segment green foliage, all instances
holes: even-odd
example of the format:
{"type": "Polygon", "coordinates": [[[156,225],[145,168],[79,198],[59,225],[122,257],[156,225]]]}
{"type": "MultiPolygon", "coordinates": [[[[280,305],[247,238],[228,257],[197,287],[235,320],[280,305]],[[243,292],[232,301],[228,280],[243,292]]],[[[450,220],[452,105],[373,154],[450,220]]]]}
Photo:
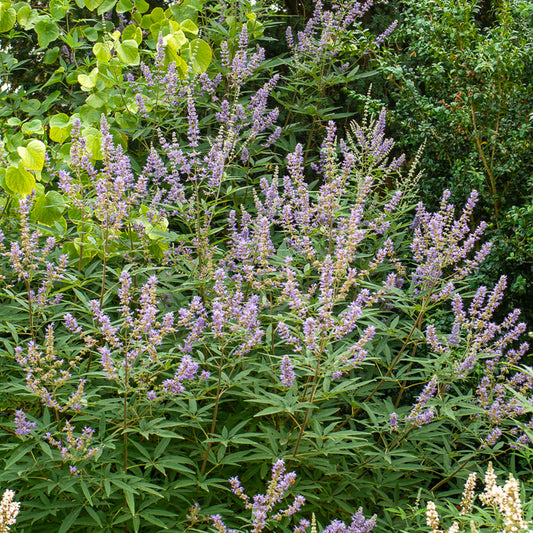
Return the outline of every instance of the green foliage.
{"type": "MultiPolygon", "coordinates": [[[[53,0],[47,5],[1,3],[2,77],[0,199],[0,407],[0,486],[15,490],[22,509],[16,523],[21,531],[221,531],[211,517],[218,514],[236,531],[262,531],[239,493],[231,494],[228,479],[238,476],[250,494],[260,494],[272,465],[282,458],[298,479],[284,489],[307,500],[301,516],[315,515],[319,531],[336,519],[346,522],[359,507],[378,516],[378,531],[400,531],[417,496],[430,500],[434,493],[460,494],[459,482],[489,460],[509,468],[509,443],[526,454],[530,429],[514,390],[530,398],[533,382],[515,368],[528,346],[519,339],[525,328],[515,313],[498,322],[495,314],[506,284],[472,290],[478,266],[490,250],[473,224],[475,193],[457,215],[446,191],[435,211],[417,204],[417,151],[408,169],[385,134],[385,110],[375,117],[369,110],[337,136],[334,121],[352,118],[352,110],[339,110],[338,90],[374,73],[362,70],[365,53],[379,54],[380,41],[362,28],[353,3],[317,9],[312,27],[280,57],[267,59],[259,46],[273,27],[271,7],[243,2],[227,5],[190,0],[168,7],[137,0],[53,0]]],[[[292,531],[289,513],[269,518],[269,530],[292,531]]],[[[508,213],[518,219],[528,214],[521,205],[508,213]]],[[[266,496],[273,498],[274,472],[266,496]]]]}
{"type": "Polygon", "coordinates": [[[530,308],[524,294],[531,291],[531,255],[527,245],[533,238],[530,232],[522,230],[520,221],[531,205],[532,126],[531,111],[533,100],[532,71],[533,14],[531,3],[517,0],[499,2],[469,1],[416,1],[404,0],[400,5],[401,22],[393,37],[394,45],[380,62],[384,75],[388,80],[383,97],[391,108],[400,146],[410,153],[425,142],[425,148],[421,163],[426,172],[420,191],[429,201],[438,202],[438,190],[444,186],[451,189],[455,198],[464,199],[472,189],[480,190],[482,197],[482,208],[475,219],[491,221],[490,233],[496,244],[485,274],[489,280],[504,272],[514,283],[512,300],[523,307],[530,308]]]}

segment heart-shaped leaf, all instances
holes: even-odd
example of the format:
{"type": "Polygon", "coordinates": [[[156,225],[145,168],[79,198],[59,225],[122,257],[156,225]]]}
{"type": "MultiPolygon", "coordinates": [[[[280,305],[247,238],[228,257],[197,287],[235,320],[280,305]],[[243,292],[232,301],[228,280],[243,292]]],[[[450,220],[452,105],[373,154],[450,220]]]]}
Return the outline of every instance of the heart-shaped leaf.
{"type": "Polygon", "coordinates": [[[41,48],[47,48],[52,41],[56,40],[59,36],[59,29],[56,23],[48,19],[44,20],[41,20],[35,24],[34,29],[38,36],[38,43],[41,48]]]}
{"type": "Polygon", "coordinates": [[[98,6],[103,3],[103,0],[84,0],[85,7],[91,11],[95,10],[98,6]]]}
{"type": "Polygon", "coordinates": [[[6,187],[13,193],[25,195],[29,194],[34,190],[36,185],[35,180],[32,174],[25,170],[23,166],[20,163],[17,167],[9,166],[6,171],[5,182],[6,187]]]}
{"type": "Polygon", "coordinates": [[[31,140],[26,147],[18,147],[17,150],[24,164],[27,169],[40,171],[44,165],[45,155],[46,149],[44,143],[38,140],[31,140]]]}
{"type": "Polygon", "coordinates": [[[62,195],[56,191],[50,191],[43,195],[39,196],[35,201],[31,215],[35,220],[43,223],[43,224],[51,226],[54,222],[60,218],[66,207],[66,203],[62,195]]]}
{"type": "Polygon", "coordinates": [[[189,51],[190,65],[195,73],[202,73],[206,71],[210,64],[212,59],[212,51],[208,43],[201,39],[194,39],[189,44],[189,51]]]}
{"type": "Polygon", "coordinates": [[[66,114],[62,113],[53,116],[50,120],[49,125],[50,128],[49,133],[50,139],[56,142],[61,143],[65,141],[69,136],[71,127],[69,118],[66,114]]]}
{"type": "Polygon", "coordinates": [[[81,74],[78,75],[78,81],[82,87],[89,89],[95,87],[97,81],[98,73],[98,69],[94,68],[89,75],[81,74]]]}
{"type": "Polygon", "coordinates": [[[102,43],[98,41],[93,47],[93,52],[98,61],[104,63],[108,63],[111,57],[111,51],[112,47],[111,43],[107,42],[102,43]]]}
{"type": "Polygon", "coordinates": [[[16,21],[16,17],[17,13],[14,9],[10,7],[10,3],[6,2],[0,2],[0,32],[6,32],[12,29],[16,21]]]}
{"type": "Polygon", "coordinates": [[[0,32],[8,31],[14,26],[17,19],[17,13],[11,6],[11,2],[0,2],[0,32]]]}
{"type": "Polygon", "coordinates": [[[140,61],[137,42],[131,38],[120,43],[119,42],[115,43],[115,48],[118,56],[120,60],[124,63],[128,65],[137,65],[140,61]]]}

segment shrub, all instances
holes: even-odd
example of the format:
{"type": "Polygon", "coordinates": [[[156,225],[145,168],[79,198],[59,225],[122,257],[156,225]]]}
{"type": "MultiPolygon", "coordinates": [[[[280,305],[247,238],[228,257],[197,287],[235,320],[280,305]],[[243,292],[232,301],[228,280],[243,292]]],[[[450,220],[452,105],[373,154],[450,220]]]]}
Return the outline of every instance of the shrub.
{"type": "MultiPolygon", "coordinates": [[[[470,279],[491,249],[481,241],[486,227],[469,225],[479,195],[474,191],[458,213],[446,190],[435,211],[417,201],[417,165],[404,169],[404,156],[393,157],[393,141],[386,136],[386,112],[365,115],[339,136],[331,120],[315,156],[283,133],[271,104],[280,80],[253,41],[263,35],[262,6],[210,6],[202,20],[197,4],[151,9],[142,2],[99,5],[70,6],[79,17],[73,27],[37,10],[36,16],[87,55],[85,65],[70,65],[81,88],[69,104],[57,101],[51,118],[39,106],[39,124],[23,114],[19,130],[6,133],[1,176],[4,228],[0,236],[2,337],[2,405],[9,418],[0,426],[4,467],[0,477],[24,503],[17,525],[27,531],[184,531],[197,504],[207,516],[225,515],[211,529],[256,527],[227,505],[243,497],[235,478],[251,493],[264,494],[262,479],[275,464],[274,479],[294,480],[281,467],[299,471],[293,489],[308,502],[303,515],[316,514],[316,526],[329,532],[375,527],[357,509],[377,515],[376,530],[395,530],[399,522],[389,508],[407,506],[416,489],[428,494],[490,459],[496,462],[507,447],[527,447],[529,417],[513,390],[530,397],[533,381],[515,367],[527,350],[518,309],[496,320],[507,280],[472,291],[470,279]],[[98,8],[112,17],[102,22],[80,16],[98,8]],[[124,28],[121,11],[132,18],[124,28]]],[[[35,8],[16,5],[20,26],[35,8]]],[[[288,527],[290,516],[283,512],[278,527],[288,527]]],[[[318,21],[327,29],[332,11],[318,21]]]]}

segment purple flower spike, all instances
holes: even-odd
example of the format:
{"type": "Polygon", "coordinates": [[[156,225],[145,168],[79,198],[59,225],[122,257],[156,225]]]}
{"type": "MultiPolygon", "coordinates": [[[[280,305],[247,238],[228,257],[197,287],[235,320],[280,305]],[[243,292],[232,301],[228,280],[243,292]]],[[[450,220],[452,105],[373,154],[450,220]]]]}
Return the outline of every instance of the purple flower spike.
{"type": "Polygon", "coordinates": [[[15,420],[16,428],[15,433],[19,436],[26,436],[30,434],[36,426],[36,423],[27,421],[26,416],[23,410],[17,410],[15,413],[15,420]]]}
{"type": "Polygon", "coordinates": [[[293,384],[295,379],[295,375],[291,361],[289,356],[285,355],[282,360],[281,367],[281,372],[280,379],[284,387],[287,388],[291,387],[293,384]]]}

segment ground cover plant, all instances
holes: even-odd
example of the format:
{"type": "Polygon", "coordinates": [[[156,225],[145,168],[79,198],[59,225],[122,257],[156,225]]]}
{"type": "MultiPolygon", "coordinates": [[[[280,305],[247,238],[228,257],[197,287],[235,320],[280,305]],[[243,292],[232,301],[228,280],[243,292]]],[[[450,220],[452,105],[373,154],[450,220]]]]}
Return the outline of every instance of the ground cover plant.
{"type": "Polygon", "coordinates": [[[422,501],[459,496],[470,473],[484,471],[489,461],[498,469],[519,471],[529,465],[533,378],[520,364],[528,349],[519,309],[498,317],[507,282],[504,275],[494,286],[476,285],[478,268],[492,251],[484,223],[471,224],[479,196],[474,190],[464,205],[452,205],[450,190],[443,190],[439,207],[428,209],[418,198],[420,153],[397,154],[387,132],[387,111],[354,113],[337,109],[333,89],[362,79],[361,59],[377,53],[395,24],[372,36],[361,23],[371,3],[314,4],[312,14],[299,27],[283,28],[287,41],[284,54],[268,58],[271,32],[279,32],[278,5],[188,2],[160,7],[142,1],[83,0],[38,6],[1,2],[3,74],[0,264],[1,361],[0,486],[4,491],[0,527],[28,531],[297,531],[428,531],[422,501]],[[20,52],[30,42],[27,55],[42,61],[42,80],[28,80],[20,52]]]}

